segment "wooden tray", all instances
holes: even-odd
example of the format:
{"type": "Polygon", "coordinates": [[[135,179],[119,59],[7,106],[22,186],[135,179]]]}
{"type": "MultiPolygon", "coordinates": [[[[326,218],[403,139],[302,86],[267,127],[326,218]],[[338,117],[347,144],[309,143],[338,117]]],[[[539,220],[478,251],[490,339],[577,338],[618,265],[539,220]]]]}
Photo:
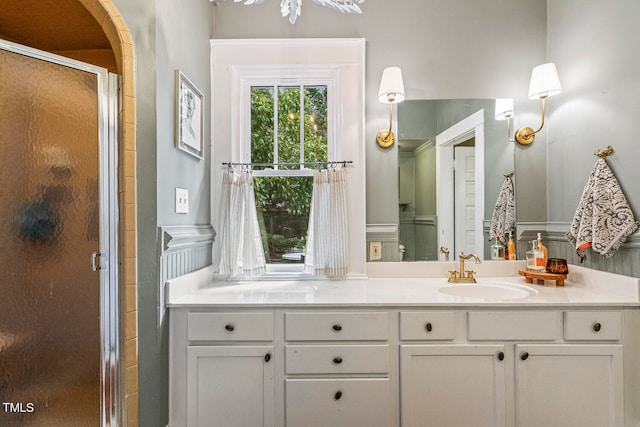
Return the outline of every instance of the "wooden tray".
{"type": "Polygon", "coordinates": [[[537,281],[551,280],[556,282],[556,286],[564,286],[564,281],[568,274],[557,274],[553,273],[539,272],[523,270],[519,270],[519,275],[524,276],[525,278],[525,283],[532,284],[534,279],[539,280],[537,281]]]}

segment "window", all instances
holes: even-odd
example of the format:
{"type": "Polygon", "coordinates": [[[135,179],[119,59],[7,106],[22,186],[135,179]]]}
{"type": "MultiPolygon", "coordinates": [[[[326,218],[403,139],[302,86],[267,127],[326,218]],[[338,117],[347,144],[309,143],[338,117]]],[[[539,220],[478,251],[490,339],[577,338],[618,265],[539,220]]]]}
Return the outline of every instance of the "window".
{"type": "MultiPolygon", "coordinates": [[[[214,228],[220,228],[219,202],[222,192],[222,183],[225,170],[221,164],[225,162],[253,162],[251,110],[252,88],[262,88],[265,92],[273,91],[275,104],[276,88],[313,88],[326,85],[326,135],[328,160],[348,160],[354,162],[349,167],[347,190],[349,203],[348,237],[349,241],[349,260],[348,273],[350,277],[364,277],[366,273],[366,231],[365,150],[364,104],[365,94],[365,39],[312,39],[297,38],[293,39],[211,39],[212,114],[211,219],[214,228]]],[[[289,168],[275,168],[273,172],[291,177],[310,177],[311,170],[289,168]]],[[[270,128],[272,145],[269,156],[275,157],[275,124],[270,128]]],[[[220,259],[221,244],[213,243],[213,260],[220,259]]],[[[270,171],[263,168],[253,173],[263,175],[256,178],[269,178],[270,171]]],[[[302,155],[308,160],[309,150],[303,145],[302,155]]],[[[278,264],[288,267],[301,267],[301,264],[278,264]]],[[[284,162],[279,151],[278,163],[284,162]]],[[[276,117],[273,113],[271,120],[276,124],[276,117]]],[[[275,263],[268,267],[274,271],[275,263]]],[[[318,132],[323,126],[318,122],[318,132]]],[[[314,115],[314,120],[321,120],[318,116],[314,115]]],[[[296,138],[298,145],[302,139],[296,138]]]]}
{"type": "Polygon", "coordinates": [[[258,166],[253,166],[256,204],[267,264],[303,264],[312,188],[313,162],[324,162],[329,159],[328,128],[328,85],[301,81],[294,85],[289,82],[285,85],[271,84],[250,85],[250,150],[250,161],[258,166]]]}

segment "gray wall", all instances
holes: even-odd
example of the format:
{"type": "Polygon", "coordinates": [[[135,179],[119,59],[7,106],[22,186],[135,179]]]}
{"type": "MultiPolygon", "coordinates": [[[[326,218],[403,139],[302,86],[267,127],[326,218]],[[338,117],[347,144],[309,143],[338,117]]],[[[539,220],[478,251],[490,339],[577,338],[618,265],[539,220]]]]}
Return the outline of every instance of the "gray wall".
{"type": "MultiPolygon", "coordinates": [[[[563,93],[550,99],[551,111],[549,118],[547,168],[547,219],[552,224],[560,222],[565,228],[572,219],[587,178],[597,159],[592,153],[610,144],[616,152],[606,160],[617,177],[638,220],[640,215],[640,168],[638,164],[640,152],[637,135],[637,125],[640,112],[640,58],[637,54],[640,43],[640,32],[637,28],[637,18],[640,14],[640,1],[612,0],[605,2],[589,2],[577,0],[548,0],[548,60],[556,62],[563,89],[563,93]]],[[[596,268],[640,277],[640,238],[637,232],[627,246],[612,258],[606,261],[593,252],[589,253],[587,265],[596,268]]]]}
{"type": "Polygon", "coordinates": [[[159,288],[158,264],[161,241],[158,225],[177,225],[210,224],[210,151],[209,147],[210,117],[209,39],[212,31],[212,7],[206,0],[183,0],[179,2],[168,0],[114,0],[132,35],[135,49],[136,99],[137,126],[136,131],[137,154],[138,244],[139,415],[141,427],[156,427],[166,425],[168,417],[167,327],[158,324],[159,288]],[[205,95],[205,160],[199,160],[175,148],[174,141],[174,69],[180,68],[205,95]],[[190,214],[174,214],[174,187],[188,188],[190,199],[190,214]]]}
{"type": "Polygon", "coordinates": [[[302,14],[295,25],[291,25],[280,14],[277,2],[265,2],[259,5],[247,6],[229,1],[218,2],[215,27],[215,38],[341,37],[363,37],[367,39],[365,87],[367,214],[367,224],[398,224],[397,146],[387,150],[379,149],[375,143],[375,133],[388,126],[388,106],[377,101],[376,96],[383,68],[393,64],[402,67],[407,99],[485,98],[512,97],[525,105],[519,109],[531,108],[526,98],[531,68],[545,60],[546,24],[546,2],[542,0],[490,0],[479,2],[464,0],[441,1],[437,0],[369,1],[362,4],[363,15],[343,15],[306,0],[302,2],[302,14]],[[518,26],[514,23],[525,21],[526,25],[518,26]]]}
{"type": "Polygon", "coordinates": [[[595,150],[611,144],[616,152],[608,160],[635,212],[640,212],[640,168],[638,162],[640,155],[637,126],[640,113],[640,58],[637,54],[640,43],[640,33],[637,29],[637,18],[640,14],[640,2],[624,0],[590,3],[587,8],[584,1],[573,0],[549,1],[549,14],[548,57],[556,63],[563,87],[563,93],[549,100],[553,102],[549,121],[548,138],[548,221],[571,221],[587,178],[597,158],[592,154],[595,150]]]}

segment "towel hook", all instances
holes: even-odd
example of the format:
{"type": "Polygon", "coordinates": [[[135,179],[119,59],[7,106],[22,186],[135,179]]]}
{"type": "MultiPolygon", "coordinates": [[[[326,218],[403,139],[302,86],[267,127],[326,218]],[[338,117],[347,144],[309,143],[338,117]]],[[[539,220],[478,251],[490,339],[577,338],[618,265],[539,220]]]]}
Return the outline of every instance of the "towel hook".
{"type": "Polygon", "coordinates": [[[510,170],[509,171],[505,171],[503,174],[503,175],[505,178],[509,178],[513,176],[514,175],[514,171],[510,170]]]}
{"type": "Polygon", "coordinates": [[[603,159],[605,159],[609,156],[613,154],[614,151],[612,147],[608,145],[603,149],[594,151],[594,155],[595,155],[603,159]]]}

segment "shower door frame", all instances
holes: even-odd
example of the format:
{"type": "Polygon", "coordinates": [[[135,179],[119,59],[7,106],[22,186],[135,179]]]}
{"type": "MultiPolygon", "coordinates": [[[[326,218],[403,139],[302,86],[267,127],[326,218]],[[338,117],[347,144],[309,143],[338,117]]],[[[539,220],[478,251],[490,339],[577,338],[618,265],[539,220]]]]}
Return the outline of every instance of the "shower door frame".
{"type": "Polygon", "coordinates": [[[100,391],[101,395],[100,416],[102,427],[115,427],[123,425],[121,353],[120,343],[121,331],[118,278],[118,238],[119,222],[118,197],[118,120],[121,102],[118,74],[109,73],[107,69],[44,51],[0,39],[0,49],[96,75],[98,92],[98,127],[100,230],[99,252],[94,255],[87,254],[87,265],[94,268],[100,276],[100,391]]]}

